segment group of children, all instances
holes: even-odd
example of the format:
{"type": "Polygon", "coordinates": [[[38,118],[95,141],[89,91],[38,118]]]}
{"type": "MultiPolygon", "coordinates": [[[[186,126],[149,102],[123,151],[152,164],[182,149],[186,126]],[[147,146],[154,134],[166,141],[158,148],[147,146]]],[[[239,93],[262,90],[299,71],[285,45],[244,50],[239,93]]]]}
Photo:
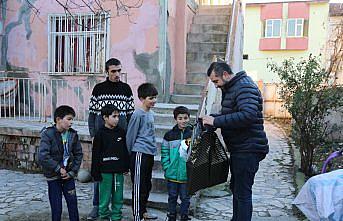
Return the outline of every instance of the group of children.
{"type": "MultiPolygon", "coordinates": [[[[105,105],[100,112],[106,124],[96,134],[93,141],[91,174],[94,181],[100,182],[100,193],[99,214],[100,220],[122,220],[124,175],[130,171],[132,186],[132,205],[134,221],[139,221],[158,217],[149,217],[146,206],[151,188],[152,170],[154,162],[154,157],[157,153],[154,122],[154,118],[151,109],[155,104],[158,93],[153,84],[145,83],[138,87],[138,96],[142,104],[140,108],[136,109],[131,118],[126,132],[118,126],[119,118],[119,110],[111,105],[105,105]]],[[[70,220],[75,221],[79,220],[74,177],[77,173],[80,167],[83,155],[81,145],[76,131],[71,128],[75,112],[70,106],[60,106],[55,110],[54,117],[55,124],[44,129],[41,134],[41,142],[39,152],[39,160],[48,183],[48,191],[52,217],[52,221],[60,221],[62,212],[62,194],[64,195],[67,205],[70,220]]],[[[161,148],[161,162],[167,182],[168,194],[168,221],[175,221],[177,217],[177,200],[179,196],[181,201],[180,210],[180,217],[182,221],[190,220],[188,213],[190,198],[187,191],[187,179],[186,162],[184,158],[180,156],[179,150],[182,140],[190,138],[192,133],[188,125],[190,118],[190,112],[186,107],[180,106],[174,109],[173,114],[177,124],[165,134],[161,148]]]]}

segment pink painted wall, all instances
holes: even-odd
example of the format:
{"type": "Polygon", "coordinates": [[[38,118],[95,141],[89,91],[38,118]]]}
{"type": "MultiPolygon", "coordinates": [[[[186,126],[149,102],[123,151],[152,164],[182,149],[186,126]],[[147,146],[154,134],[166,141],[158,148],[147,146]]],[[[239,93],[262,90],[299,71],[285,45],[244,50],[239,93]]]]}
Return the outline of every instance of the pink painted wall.
{"type": "Polygon", "coordinates": [[[309,3],[301,2],[296,2],[294,3],[289,3],[288,6],[288,18],[301,18],[308,19],[309,17],[309,12],[310,8],[309,3]]]}
{"type": "MultiPolygon", "coordinates": [[[[125,16],[115,17],[114,1],[104,1],[104,8],[110,10],[111,15],[110,26],[110,40],[109,57],[115,57],[122,61],[123,71],[128,73],[128,82],[131,86],[135,95],[138,85],[146,81],[146,76],[136,66],[133,54],[135,50],[137,54],[144,53],[152,54],[158,50],[159,13],[159,0],[145,0],[140,8],[136,9],[131,9],[132,16],[130,18],[132,22],[125,16]]],[[[31,24],[32,33],[29,39],[26,39],[26,33],[24,24],[15,27],[9,34],[8,61],[11,65],[19,67],[24,67],[31,71],[35,71],[44,72],[48,71],[48,24],[47,19],[49,14],[61,13],[64,14],[63,8],[54,0],[37,0],[34,4],[36,8],[40,8],[40,14],[38,18],[31,15],[31,24]]],[[[11,10],[8,11],[7,18],[5,25],[18,20],[18,16],[17,12],[20,6],[19,1],[9,1],[8,6],[11,10]]],[[[85,7],[77,10],[77,12],[89,12],[89,9],[85,7]]],[[[76,1],[82,4],[81,0],[76,1]]],[[[136,102],[138,99],[136,95],[136,102]]]]}
{"type": "Polygon", "coordinates": [[[281,46],[281,38],[261,38],[259,43],[259,50],[280,50],[281,46]]]}
{"type": "Polygon", "coordinates": [[[170,0],[168,10],[169,11],[168,36],[171,50],[172,58],[172,67],[174,67],[172,70],[172,77],[171,88],[174,83],[186,83],[186,49],[187,35],[190,29],[195,13],[187,4],[187,0],[170,0]]]}
{"type": "Polygon", "coordinates": [[[297,38],[286,38],[286,49],[289,50],[307,50],[308,48],[308,38],[306,37],[299,38],[299,37],[297,38]]]}
{"type": "Polygon", "coordinates": [[[261,20],[272,19],[281,19],[282,17],[282,10],[283,4],[281,3],[277,3],[273,4],[266,4],[261,6],[261,20]]]}

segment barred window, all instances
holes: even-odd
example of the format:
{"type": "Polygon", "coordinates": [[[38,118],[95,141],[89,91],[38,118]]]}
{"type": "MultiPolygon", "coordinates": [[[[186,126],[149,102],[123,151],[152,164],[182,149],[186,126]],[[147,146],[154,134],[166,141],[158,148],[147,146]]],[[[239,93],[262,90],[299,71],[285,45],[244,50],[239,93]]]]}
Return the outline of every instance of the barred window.
{"type": "Polygon", "coordinates": [[[109,14],[101,14],[97,15],[93,14],[78,14],[72,15],[63,14],[59,15],[49,15],[49,26],[48,49],[48,72],[60,72],[64,73],[69,72],[100,73],[105,72],[104,68],[105,60],[108,56],[109,18],[109,14]]]}

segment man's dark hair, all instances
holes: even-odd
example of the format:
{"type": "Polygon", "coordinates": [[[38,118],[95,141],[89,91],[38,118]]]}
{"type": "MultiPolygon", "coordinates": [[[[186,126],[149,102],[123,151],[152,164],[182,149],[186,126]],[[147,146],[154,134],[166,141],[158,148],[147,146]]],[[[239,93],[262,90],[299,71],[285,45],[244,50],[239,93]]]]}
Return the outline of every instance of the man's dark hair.
{"type": "Polygon", "coordinates": [[[111,114],[112,116],[112,113],[116,111],[117,112],[119,113],[119,109],[113,105],[112,104],[109,104],[105,105],[103,108],[102,106],[101,112],[101,116],[104,117],[104,116],[109,117],[111,114]]]}
{"type": "Polygon", "coordinates": [[[56,124],[57,117],[58,117],[62,119],[67,115],[71,114],[74,118],[76,114],[75,113],[74,109],[71,107],[66,105],[62,105],[58,107],[57,107],[54,112],[54,121],[56,124]]]}
{"type": "Polygon", "coordinates": [[[190,114],[190,112],[188,108],[184,106],[180,106],[176,107],[173,111],[174,119],[177,119],[177,116],[180,114],[187,114],[189,118],[190,114]]]}
{"type": "Polygon", "coordinates": [[[145,99],[145,98],[153,96],[157,96],[158,94],[158,92],[156,88],[153,84],[149,83],[144,83],[139,86],[137,92],[138,90],[138,97],[141,98],[145,99]]]}
{"type": "Polygon", "coordinates": [[[109,66],[113,65],[118,66],[116,65],[121,65],[121,63],[118,59],[114,58],[109,58],[111,59],[107,60],[105,64],[105,69],[107,73],[109,69],[109,66]]]}
{"type": "Polygon", "coordinates": [[[223,76],[223,72],[225,71],[229,73],[230,75],[233,74],[233,73],[230,67],[227,63],[223,62],[212,62],[210,66],[207,71],[207,76],[209,77],[213,71],[214,71],[216,75],[221,77],[223,76]]]}

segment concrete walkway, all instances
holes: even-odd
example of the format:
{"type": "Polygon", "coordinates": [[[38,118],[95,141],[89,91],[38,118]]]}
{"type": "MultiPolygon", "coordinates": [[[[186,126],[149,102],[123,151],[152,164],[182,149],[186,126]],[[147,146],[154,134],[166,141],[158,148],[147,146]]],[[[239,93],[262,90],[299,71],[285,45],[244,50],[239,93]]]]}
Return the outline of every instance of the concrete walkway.
{"type": "MultiPolygon", "coordinates": [[[[292,159],[287,141],[282,130],[270,122],[266,122],[265,126],[269,140],[270,146],[270,152],[265,159],[261,162],[259,171],[256,176],[254,187],[253,187],[254,221],[296,221],[298,219],[292,215],[292,207],[291,203],[294,198],[295,191],[292,172],[292,159]]],[[[47,184],[45,178],[40,174],[25,174],[21,172],[11,171],[2,169],[0,172],[0,221],[16,220],[17,221],[45,221],[50,220],[50,211],[47,193],[47,184]]],[[[201,199],[196,211],[195,217],[200,220],[230,220],[232,213],[232,198],[225,189],[225,184],[214,188],[203,191],[201,199]]],[[[84,218],[90,209],[92,204],[91,198],[92,194],[92,184],[87,184],[77,183],[78,202],[80,214],[84,218]]],[[[128,206],[124,206],[123,213],[125,217],[123,220],[131,220],[131,208],[128,206]]],[[[166,211],[150,210],[159,216],[159,220],[163,221],[166,217],[166,211]]],[[[66,207],[64,202],[64,220],[68,220],[66,207]]]]}
{"type": "MultiPolygon", "coordinates": [[[[253,221],[272,220],[288,220],[286,221],[299,220],[293,216],[291,203],[295,197],[295,191],[292,170],[292,158],[290,151],[284,132],[278,126],[267,121],[265,127],[269,141],[270,151],[266,158],[261,162],[258,173],[256,174],[255,181],[253,188],[253,204],[254,208],[253,217],[253,221]]],[[[222,185],[222,186],[213,188],[210,190],[203,191],[199,206],[197,208],[196,217],[202,220],[230,220],[232,215],[232,197],[225,190],[228,186],[222,185]]]]}

